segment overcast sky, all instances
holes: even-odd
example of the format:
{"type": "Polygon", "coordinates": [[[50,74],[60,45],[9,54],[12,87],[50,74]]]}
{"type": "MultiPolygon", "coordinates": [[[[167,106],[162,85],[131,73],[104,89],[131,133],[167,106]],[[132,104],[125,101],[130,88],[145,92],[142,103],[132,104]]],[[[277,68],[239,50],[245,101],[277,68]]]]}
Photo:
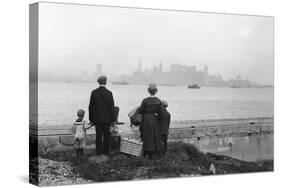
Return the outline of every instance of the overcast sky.
{"type": "Polygon", "coordinates": [[[162,62],[164,70],[169,70],[170,64],[177,63],[189,65],[196,65],[198,70],[203,70],[204,64],[208,65],[210,74],[221,74],[224,79],[234,78],[238,75],[262,84],[273,84],[273,17],[265,17],[233,15],[187,12],[119,8],[45,3],[41,3],[39,7],[39,73],[51,73],[62,75],[79,75],[87,69],[90,73],[95,72],[97,63],[102,63],[104,72],[109,76],[114,76],[122,74],[130,74],[137,68],[138,60],[142,59],[143,68],[149,68],[162,62]]]}

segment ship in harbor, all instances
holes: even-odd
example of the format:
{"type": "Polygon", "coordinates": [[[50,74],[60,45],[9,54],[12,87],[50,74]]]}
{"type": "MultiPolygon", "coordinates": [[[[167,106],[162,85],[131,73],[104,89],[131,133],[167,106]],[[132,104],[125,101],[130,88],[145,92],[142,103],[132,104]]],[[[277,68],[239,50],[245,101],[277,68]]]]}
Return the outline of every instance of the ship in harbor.
{"type": "Polygon", "coordinates": [[[241,88],[241,86],[237,85],[231,85],[230,88],[241,88]]]}
{"type": "Polygon", "coordinates": [[[201,87],[200,86],[196,84],[191,84],[193,85],[188,85],[188,88],[191,89],[200,89],[201,87]]]}
{"type": "Polygon", "coordinates": [[[112,85],[129,85],[129,83],[125,81],[114,81],[113,80],[112,85]]]}

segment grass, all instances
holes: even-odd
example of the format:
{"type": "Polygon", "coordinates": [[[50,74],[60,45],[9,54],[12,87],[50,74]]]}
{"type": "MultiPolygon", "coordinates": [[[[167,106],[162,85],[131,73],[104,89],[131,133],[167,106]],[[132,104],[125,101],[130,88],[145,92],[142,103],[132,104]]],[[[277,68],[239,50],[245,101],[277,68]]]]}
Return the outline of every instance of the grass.
{"type": "Polygon", "coordinates": [[[193,175],[209,175],[213,173],[209,171],[211,163],[216,167],[216,174],[225,174],[251,172],[273,171],[273,160],[254,162],[248,162],[225,156],[221,156],[210,153],[205,154],[201,152],[193,145],[181,143],[171,143],[165,156],[161,157],[155,157],[151,159],[148,159],[140,157],[135,157],[117,152],[111,153],[110,160],[104,163],[90,163],[86,159],[94,154],[94,151],[87,151],[85,155],[85,160],[78,162],[75,156],[71,156],[71,151],[49,154],[41,157],[58,161],[66,161],[72,163],[73,171],[78,176],[91,180],[95,182],[114,181],[124,180],[143,179],[174,177],[193,175]]]}

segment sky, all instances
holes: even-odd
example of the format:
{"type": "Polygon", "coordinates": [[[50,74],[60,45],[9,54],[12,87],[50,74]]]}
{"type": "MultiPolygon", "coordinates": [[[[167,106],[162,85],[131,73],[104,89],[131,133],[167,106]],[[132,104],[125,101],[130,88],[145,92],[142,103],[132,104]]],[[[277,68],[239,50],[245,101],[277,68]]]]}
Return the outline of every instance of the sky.
{"type": "Polygon", "coordinates": [[[115,76],[123,74],[130,74],[137,69],[138,62],[141,57],[143,69],[150,68],[162,62],[164,71],[168,71],[171,64],[177,63],[191,66],[195,65],[198,70],[203,70],[204,65],[208,65],[210,74],[221,74],[225,80],[241,75],[243,78],[263,84],[273,84],[274,39],[273,30],[273,17],[236,15],[177,11],[169,11],[145,9],[119,8],[51,3],[40,3],[39,8],[39,74],[51,73],[62,76],[80,76],[84,70],[91,73],[96,71],[96,64],[101,63],[107,76],[115,76]]]}

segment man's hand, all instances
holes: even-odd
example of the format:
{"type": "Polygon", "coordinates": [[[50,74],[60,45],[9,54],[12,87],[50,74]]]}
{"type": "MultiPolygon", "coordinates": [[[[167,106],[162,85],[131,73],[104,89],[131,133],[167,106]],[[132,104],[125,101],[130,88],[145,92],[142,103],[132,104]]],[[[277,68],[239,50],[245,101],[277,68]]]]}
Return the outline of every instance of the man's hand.
{"type": "Polygon", "coordinates": [[[94,126],[95,125],[91,122],[87,124],[90,125],[85,129],[88,129],[94,126]]]}

